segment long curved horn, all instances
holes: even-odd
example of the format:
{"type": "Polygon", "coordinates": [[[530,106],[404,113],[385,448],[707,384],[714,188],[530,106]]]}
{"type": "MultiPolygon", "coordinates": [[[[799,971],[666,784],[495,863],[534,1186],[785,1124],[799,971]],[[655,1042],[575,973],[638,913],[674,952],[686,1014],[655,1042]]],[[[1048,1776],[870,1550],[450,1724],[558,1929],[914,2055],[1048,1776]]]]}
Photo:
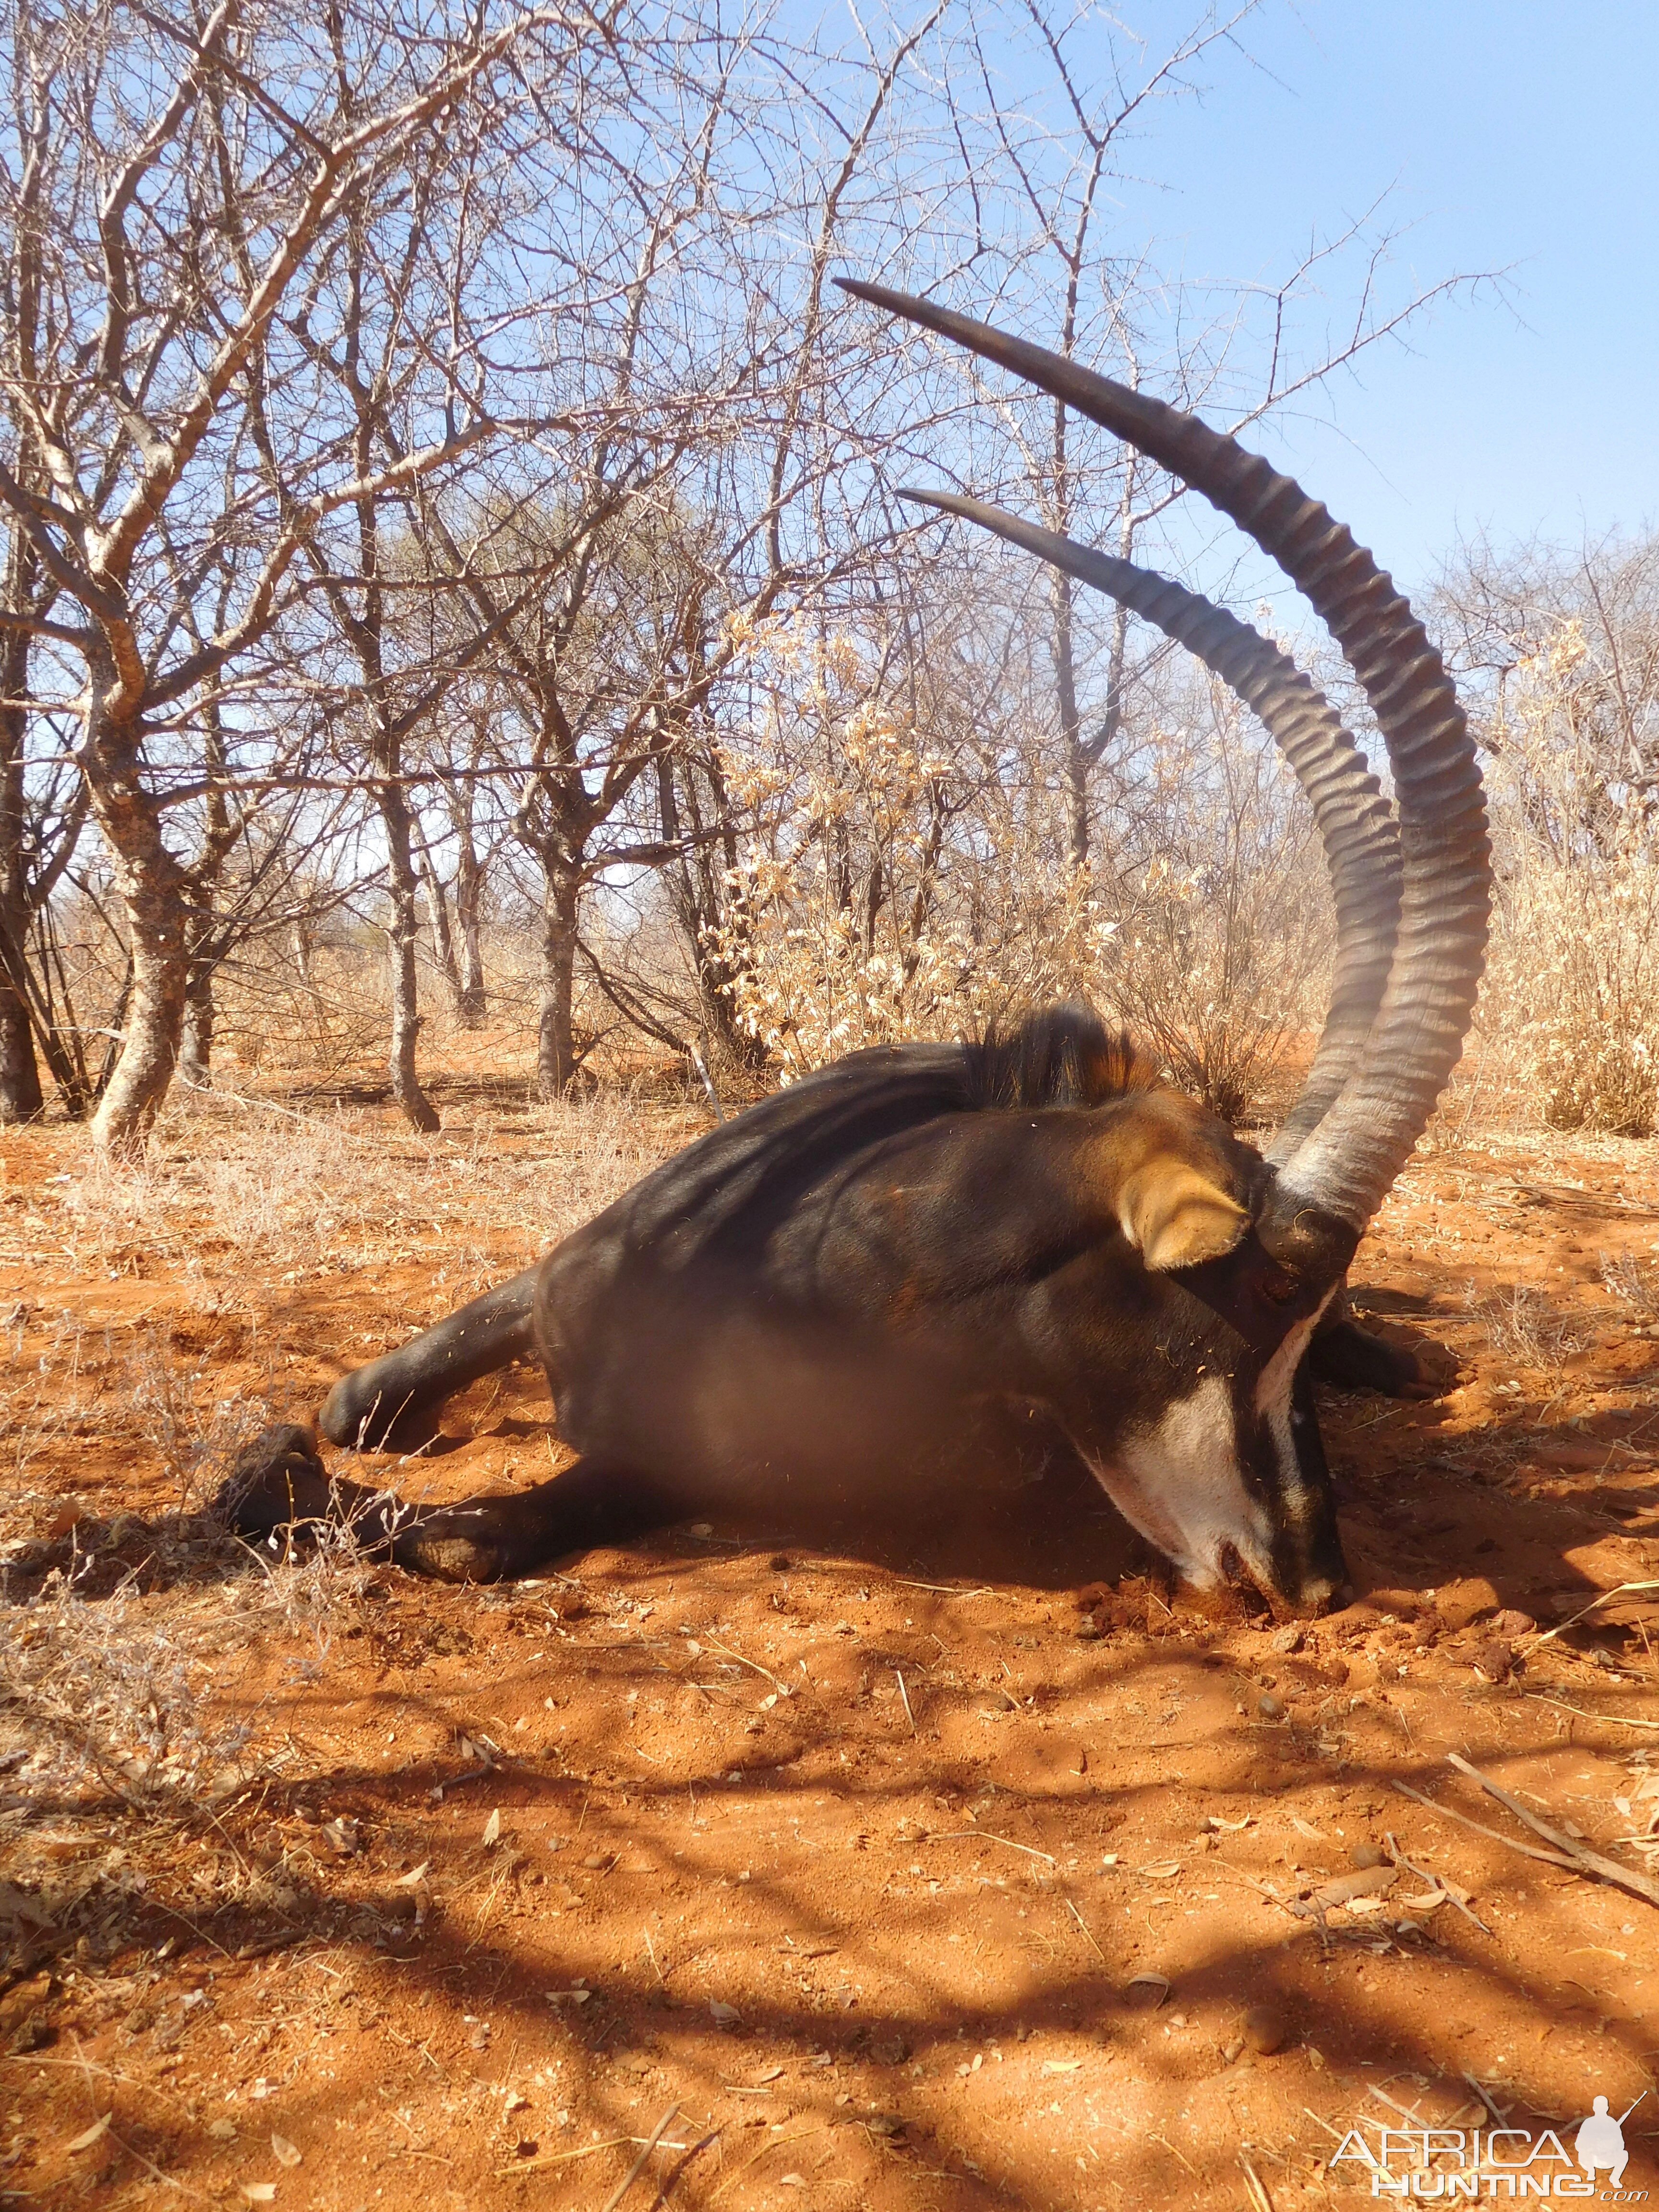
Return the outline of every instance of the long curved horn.
{"type": "Polygon", "coordinates": [[[1480,771],[1464,717],[1443,664],[1404,598],[1348,530],[1267,461],[1190,416],[988,325],[884,287],[838,279],[854,295],[969,348],[1125,438],[1238,522],[1299,586],[1327,624],[1359,678],[1382,731],[1394,770],[1404,866],[1401,921],[1390,981],[1364,1059],[1328,1113],[1280,1174],[1279,1190],[1257,1226],[1264,1244],[1305,1277],[1334,1279],[1421,1134],[1462,1048],[1482,968],[1490,906],[1490,849],[1480,771]]]}
{"type": "Polygon", "coordinates": [[[1337,916],[1337,945],[1329,1011],[1307,1079],[1268,1155],[1277,1163],[1291,1157],[1322,1118],[1358,1062],[1385,991],[1394,959],[1401,902],[1401,859],[1395,817],[1358,746],[1329,703],[1297,665],[1254,628],[1169,579],[963,495],[906,489],[898,496],[966,518],[1119,601],[1176,639],[1222,679],[1267,728],[1310,800],[1325,854],[1337,916]]]}

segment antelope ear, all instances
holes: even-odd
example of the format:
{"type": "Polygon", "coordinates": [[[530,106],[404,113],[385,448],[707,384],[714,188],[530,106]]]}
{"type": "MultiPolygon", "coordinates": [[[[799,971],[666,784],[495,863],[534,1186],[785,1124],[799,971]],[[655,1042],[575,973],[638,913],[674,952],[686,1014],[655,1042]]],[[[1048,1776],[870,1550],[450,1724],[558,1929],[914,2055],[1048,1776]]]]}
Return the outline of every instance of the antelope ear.
{"type": "Polygon", "coordinates": [[[1240,1242],[1249,1224],[1249,1214],[1226,1192],[1188,1164],[1165,1156],[1141,1167],[1127,1178],[1119,1196],[1119,1218],[1124,1234],[1151,1269],[1161,1272],[1183,1267],[1226,1255],[1240,1242]]]}

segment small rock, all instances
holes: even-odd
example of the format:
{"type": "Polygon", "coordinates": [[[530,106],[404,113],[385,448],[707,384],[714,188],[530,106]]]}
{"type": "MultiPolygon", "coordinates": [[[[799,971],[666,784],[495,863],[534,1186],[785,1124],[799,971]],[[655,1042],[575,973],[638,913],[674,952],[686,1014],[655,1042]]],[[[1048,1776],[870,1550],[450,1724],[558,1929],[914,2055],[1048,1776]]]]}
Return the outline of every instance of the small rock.
{"type": "Polygon", "coordinates": [[[1355,1869],[1362,1870],[1374,1869],[1386,1863],[1385,1855],[1378,1846],[1367,1841],[1354,1844],[1350,1851],[1351,1861],[1355,1869]]]}
{"type": "Polygon", "coordinates": [[[52,2041],[52,2031],[43,2011],[37,2008],[26,2013],[11,2034],[6,2045],[8,2055],[20,2056],[42,2048],[52,2041]]]}
{"type": "Polygon", "coordinates": [[[1528,1456],[1547,1468],[1572,1470],[1601,1470],[1607,1467],[1611,1455],[1607,1444],[1568,1442],[1534,1448],[1528,1456]]]}
{"type": "Polygon", "coordinates": [[[532,2158],[538,2154],[540,2146],[538,2141],[526,2138],[519,2140],[514,2146],[514,2155],[522,2158],[532,2158]]]}
{"type": "Polygon", "coordinates": [[[1302,1649],[1304,1640],[1304,1630],[1298,1626],[1291,1624],[1278,1631],[1271,1638],[1271,1648],[1276,1653],[1288,1656],[1296,1654],[1302,1649]]]}
{"type": "Polygon", "coordinates": [[[902,2034],[896,2033],[877,2038],[869,2045],[869,2055],[873,2063],[884,2066],[896,2066],[902,2063],[909,2057],[909,2045],[902,2034]]]}
{"type": "Polygon", "coordinates": [[[1273,1721],[1283,1717],[1286,1710],[1283,1701],[1271,1693],[1264,1693],[1257,1699],[1257,1711],[1263,1720],[1273,1721]]]}
{"type": "Polygon", "coordinates": [[[1506,1608],[1497,1614],[1490,1624],[1494,1633],[1507,1639],[1534,1633],[1536,1629],[1536,1621],[1525,1612],[1514,1608],[1506,1608]]]}
{"type": "Polygon", "coordinates": [[[214,2120],[208,2124],[207,2132],[210,2137],[218,2142],[231,2142],[236,2139],[238,2131],[234,2123],[228,2118],[222,2118],[214,2120]]]}
{"type": "Polygon", "coordinates": [[[1234,2037],[1228,2039],[1221,2047],[1220,2055],[1224,2063],[1231,2064],[1238,2057],[1244,2047],[1242,2038],[1234,2037]]]}
{"type": "Polygon", "coordinates": [[[695,1538],[704,1539],[711,1537],[714,1532],[712,1524],[704,1520],[689,1524],[688,1533],[695,1538]]]}
{"type": "Polygon", "coordinates": [[[1259,2055],[1269,2055],[1281,2049],[1290,2032],[1288,2021],[1283,2010],[1274,2004],[1264,2003],[1249,2008],[1240,2021],[1243,2041],[1252,2051],[1259,2055]]]}
{"type": "Polygon", "coordinates": [[[1435,1609],[1443,1627],[1454,1634],[1468,1626],[1480,1615],[1498,1610],[1501,1602],[1492,1584],[1483,1577],[1466,1577],[1442,1585],[1436,1593],[1435,1609]]]}
{"type": "Polygon", "coordinates": [[[610,1864],[609,1855],[601,1852],[589,1854],[584,1857],[581,1863],[584,1869],[589,1870],[603,1870],[610,1864]]]}
{"type": "Polygon", "coordinates": [[[1507,1680],[1513,1669],[1515,1656],[1511,1644],[1501,1638],[1492,1638],[1476,1644],[1471,1653],[1471,1662],[1489,1682],[1500,1683],[1507,1680]]]}

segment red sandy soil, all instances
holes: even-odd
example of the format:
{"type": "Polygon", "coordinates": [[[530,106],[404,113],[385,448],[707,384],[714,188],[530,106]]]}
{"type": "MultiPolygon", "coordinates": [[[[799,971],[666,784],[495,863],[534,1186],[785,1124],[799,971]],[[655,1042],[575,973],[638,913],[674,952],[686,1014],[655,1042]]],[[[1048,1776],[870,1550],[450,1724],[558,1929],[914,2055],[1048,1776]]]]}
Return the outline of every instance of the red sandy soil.
{"type": "MultiPolygon", "coordinates": [[[[1202,1618],[1176,1602],[1097,1495],[1057,1479],[982,1524],[812,1550],[786,1529],[684,1528],[509,1589],[458,1591],[357,1563],[262,1561],[177,1510],[249,1425],[315,1404],[334,1376],[523,1258],[490,1169],[519,1146],[532,1176],[564,1139],[484,1110],[427,1147],[369,1118],[352,1141],[397,1163],[407,1214],[378,1243],[326,1225],[226,1237],[190,1181],[229,1124],[177,1124],[173,1195],[135,1208],[61,1128],[4,1137],[0,1293],[15,1360],[0,1492],[12,1554],[0,1729],[0,1930],[13,1936],[0,2004],[0,2190],[30,2205],[273,2202],[279,2207],[605,2206],[670,2108],[623,2208],[1275,2207],[1370,2199],[1366,2168],[1330,2162],[1350,2129],[1577,2127],[1597,2093],[1632,2115],[1626,2190],[1658,2187],[1659,1908],[1631,1889],[1518,1849],[1552,1848],[1448,1760],[1458,1753],[1553,1827],[1644,1881],[1659,1853],[1659,1664],[1649,1644],[1659,1570],[1659,1146],[1505,1136],[1420,1158],[1384,1212],[1355,1269],[1358,1305],[1447,1346],[1448,1395],[1424,1406],[1331,1395],[1323,1414],[1360,1601],[1301,1629],[1202,1618]],[[1309,1893],[1381,1855],[1395,1886],[1316,1910],[1309,1893]]],[[[557,1449],[537,1378],[519,1372],[450,1407],[444,1456],[379,1470],[406,1489],[444,1495],[540,1479],[557,1449]]],[[[655,1123],[644,1152],[684,1137],[684,1119],[655,1123]]]]}

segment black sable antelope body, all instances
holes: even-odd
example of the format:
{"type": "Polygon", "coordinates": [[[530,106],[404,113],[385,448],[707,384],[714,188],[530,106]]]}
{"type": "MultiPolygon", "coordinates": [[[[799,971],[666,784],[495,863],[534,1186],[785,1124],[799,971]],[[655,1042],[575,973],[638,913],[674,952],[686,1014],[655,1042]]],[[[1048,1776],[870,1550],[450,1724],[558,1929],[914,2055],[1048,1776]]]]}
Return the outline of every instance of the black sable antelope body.
{"type": "Polygon", "coordinates": [[[1330,1314],[1359,1237],[1418,1139],[1460,1052],[1482,963],[1490,890],[1485,811],[1474,752],[1449,680],[1403,597],[1324,507],[1225,434],[1043,350],[919,300],[860,283],[858,296],[974,349],[1129,441],[1239,523],[1305,592],[1356,670],[1389,751],[1398,822],[1326,702],[1257,634],[1173,584],[967,501],[935,497],[1132,605],[1204,658],[1267,722],[1309,791],[1327,850],[1340,924],[1334,1004],[1309,1080],[1271,1157],[1263,1159],[1201,1107],[1149,1083],[1130,1049],[1080,1010],[1058,1010],[976,1046],[912,1045],[858,1054],[780,1093],[694,1144],[524,1273],[339,1383],[320,1419],[334,1443],[367,1445],[482,1374],[532,1354],[544,1365],[575,1466],[531,1492],[422,1512],[328,1475],[304,1431],[275,1430],[248,1455],[231,1503],[246,1531],[343,1512],[401,1562],[450,1578],[511,1577],[557,1554],[708,1511],[876,1504],[901,1489],[947,1507],[951,1497],[1018,1463],[1035,1415],[1068,1440],[1129,1521],[1193,1583],[1249,1583],[1280,1607],[1317,1608],[1346,1579],[1305,1355],[1323,1316],[1328,1365],[1355,1380],[1382,1356],[1330,1314]]]}

